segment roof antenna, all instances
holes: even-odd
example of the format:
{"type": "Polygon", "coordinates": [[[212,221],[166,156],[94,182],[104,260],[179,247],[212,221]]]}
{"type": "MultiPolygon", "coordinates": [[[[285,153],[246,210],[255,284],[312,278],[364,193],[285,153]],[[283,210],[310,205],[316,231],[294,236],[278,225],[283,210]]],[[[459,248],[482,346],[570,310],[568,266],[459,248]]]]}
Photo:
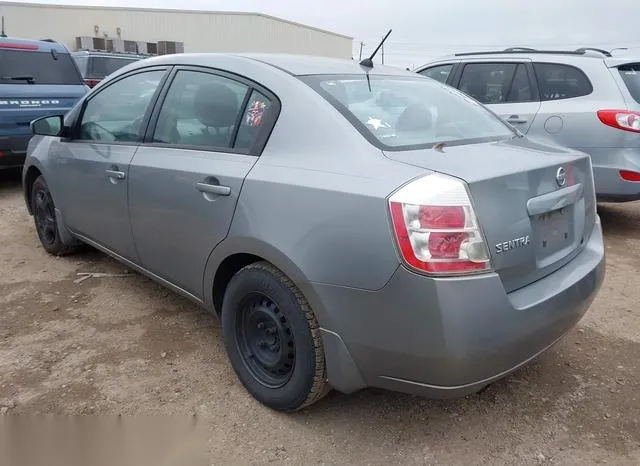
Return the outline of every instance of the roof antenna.
{"type": "Polygon", "coordinates": [[[384,37],[380,43],[371,55],[371,56],[362,60],[359,64],[364,67],[371,68],[373,68],[374,64],[373,63],[373,59],[384,43],[390,34],[391,34],[392,30],[390,29],[386,35],[384,37]]]}

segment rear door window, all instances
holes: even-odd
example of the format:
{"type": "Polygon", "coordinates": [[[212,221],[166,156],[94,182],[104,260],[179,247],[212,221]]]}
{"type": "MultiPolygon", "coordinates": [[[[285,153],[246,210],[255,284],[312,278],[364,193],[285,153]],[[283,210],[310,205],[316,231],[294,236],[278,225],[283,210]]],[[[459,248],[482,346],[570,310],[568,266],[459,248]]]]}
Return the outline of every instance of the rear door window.
{"type": "Polygon", "coordinates": [[[619,67],[618,70],[628,90],[632,97],[636,102],[640,103],[640,63],[632,63],[630,64],[626,64],[619,67]]]}
{"type": "Polygon", "coordinates": [[[232,147],[238,121],[249,89],[246,85],[225,77],[198,71],[180,70],[173,81],[160,111],[152,142],[164,144],[223,149],[232,147]]]}
{"type": "Polygon", "coordinates": [[[453,68],[453,64],[446,64],[424,69],[418,73],[422,75],[436,80],[445,84],[453,68]]]}
{"type": "Polygon", "coordinates": [[[507,96],[507,102],[515,103],[520,102],[529,102],[533,100],[531,87],[526,67],[524,64],[518,64],[516,71],[507,96]]]}
{"type": "Polygon", "coordinates": [[[17,50],[0,49],[0,84],[24,84],[29,83],[51,85],[75,85],[82,84],[81,77],[70,54],[64,53],[53,54],[49,52],[41,52],[17,50]]]}
{"type": "Polygon", "coordinates": [[[471,63],[465,65],[463,71],[458,88],[463,92],[484,104],[496,104],[506,102],[512,81],[517,67],[517,63],[471,63]]]}
{"type": "Polygon", "coordinates": [[[589,95],[593,92],[593,87],[587,76],[578,68],[568,65],[553,63],[535,63],[533,64],[538,84],[540,96],[540,100],[545,101],[557,100],[573,98],[589,95]]]}

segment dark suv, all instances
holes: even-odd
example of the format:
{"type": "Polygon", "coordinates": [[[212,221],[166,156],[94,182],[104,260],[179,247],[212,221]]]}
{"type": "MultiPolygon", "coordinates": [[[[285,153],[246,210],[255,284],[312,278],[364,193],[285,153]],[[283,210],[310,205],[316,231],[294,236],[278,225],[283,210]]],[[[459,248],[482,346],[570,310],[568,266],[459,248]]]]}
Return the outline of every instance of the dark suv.
{"type": "Polygon", "coordinates": [[[21,166],[24,160],[28,143],[32,135],[29,122],[41,117],[66,113],[80,97],[84,95],[88,90],[68,50],[64,45],[49,41],[40,41],[9,38],[0,38],[0,169],[12,168],[21,166]]]}
{"type": "Polygon", "coordinates": [[[76,62],[86,84],[91,88],[95,87],[101,80],[115,71],[131,63],[147,57],[148,56],[128,53],[105,52],[99,51],[78,51],[71,54],[76,62]]]}

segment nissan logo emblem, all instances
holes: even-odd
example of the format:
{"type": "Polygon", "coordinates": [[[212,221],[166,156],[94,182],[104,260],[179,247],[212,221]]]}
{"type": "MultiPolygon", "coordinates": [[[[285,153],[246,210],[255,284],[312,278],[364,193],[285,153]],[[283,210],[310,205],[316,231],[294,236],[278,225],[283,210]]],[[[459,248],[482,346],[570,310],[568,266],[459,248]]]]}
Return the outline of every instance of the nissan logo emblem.
{"type": "Polygon", "coordinates": [[[566,184],[567,180],[566,170],[562,167],[561,167],[557,169],[556,177],[556,181],[559,187],[563,187],[566,184]]]}

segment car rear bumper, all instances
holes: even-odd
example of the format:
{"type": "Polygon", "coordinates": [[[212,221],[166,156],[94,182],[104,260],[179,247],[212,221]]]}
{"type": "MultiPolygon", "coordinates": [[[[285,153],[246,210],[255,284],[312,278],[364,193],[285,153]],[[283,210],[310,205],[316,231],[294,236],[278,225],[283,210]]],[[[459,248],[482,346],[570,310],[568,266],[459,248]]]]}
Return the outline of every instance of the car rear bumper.
{"type": "Polygon", "coordinates": [[[571,262],[551,275],[511,293],[506,293],[498,275],[494,273],[462,278],[433,279],[412,273],[400,266],[385,287],[375,292],[311,283],[309,292],[328,313],[322,321],[329,381],[338,391],[351,392],[366,386],[377,387],[432,397],[461,396],[478,390],[524,365],[554,344],[577,324],[591,304],[604,278],[605,260],[602,232],[599,219],[584,250],[571,262]]]}
{"type": "Polygon", "coordinates": [[[0,169],[5,168],[17,167],[21,166],[24,162],[28,145],[31,135],[22,135],[20,136],[0,137],[0,169]]]}
{"type": "Polygon", "coordinates": [[[623,202],[640,200],[640,182],[632,182],[623,180],[620,175],[620,170],[628,170],[640,173],[640,148],[631,148],[609,149],[589,149],[584,151],[589,153],[592,159],[595,187],[598,201],[605,202],[623,202]]]}

